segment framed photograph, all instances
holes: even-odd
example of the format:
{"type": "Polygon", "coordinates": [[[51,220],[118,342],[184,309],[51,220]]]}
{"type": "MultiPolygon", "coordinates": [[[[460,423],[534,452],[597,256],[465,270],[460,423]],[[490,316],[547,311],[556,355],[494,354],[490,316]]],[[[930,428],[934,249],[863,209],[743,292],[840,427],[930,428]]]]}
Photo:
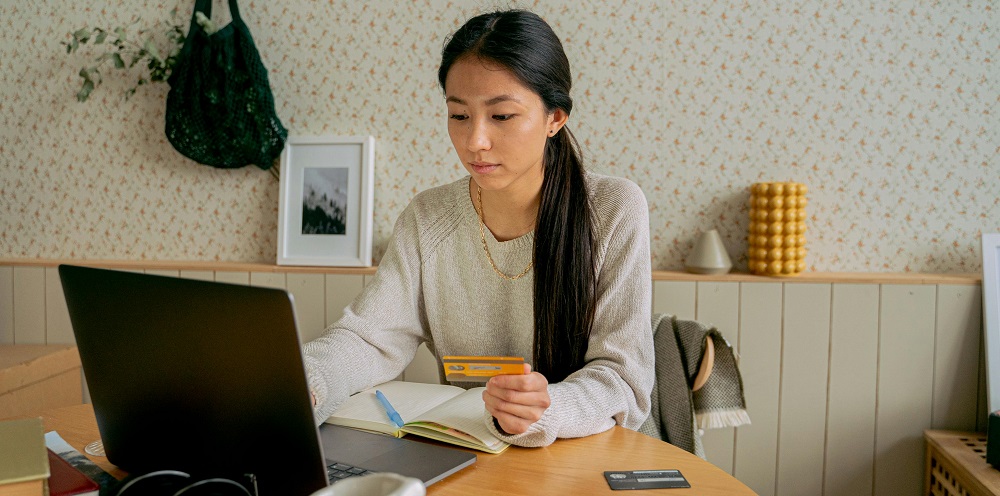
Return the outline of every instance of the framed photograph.
{"type": "Polygon", "coordinates": [[[983,233],[982,238],[982,252],[983,278],[982,283],[983,305],[982,312],[984,320],[983,322],[987,379],[987,401],[990,413],[1000,409],[1000,233],[988,234],[983,233]]]}
{"type": "Polygon", "coordinates": [[[317,137],[289,137],[281,156],[280,175],[279,229],[277,261],[279,265],[337,266],[372,266],[373,180],[374,138],[370,136],[344,137],[321,136],[317,137]]]}

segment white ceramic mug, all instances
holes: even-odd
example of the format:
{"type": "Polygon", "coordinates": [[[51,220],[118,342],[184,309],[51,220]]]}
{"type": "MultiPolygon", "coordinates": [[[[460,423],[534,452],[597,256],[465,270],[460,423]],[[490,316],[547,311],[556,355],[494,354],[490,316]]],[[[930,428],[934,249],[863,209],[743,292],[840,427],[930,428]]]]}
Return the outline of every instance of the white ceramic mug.
{"type": "Polygon", "coordinates": [[[427,493],[425,487],[419,479],[402,476],[398,474],[383,472],[348,478],[315,492],[310,496],[423,496],[427,493]]]}

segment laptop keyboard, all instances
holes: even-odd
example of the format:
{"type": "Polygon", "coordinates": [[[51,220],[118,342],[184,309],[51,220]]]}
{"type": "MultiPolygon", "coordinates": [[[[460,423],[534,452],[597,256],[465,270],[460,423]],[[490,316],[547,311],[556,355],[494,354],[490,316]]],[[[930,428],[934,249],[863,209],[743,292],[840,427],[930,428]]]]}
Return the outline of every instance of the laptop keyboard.
{"type": "Polygon", "coordinates": [[[328,465],[328,477],[330,482],[333,483],[349,477],[359,476],[374,472],[361,468],[341,463],[335,462],[328,465]]]}

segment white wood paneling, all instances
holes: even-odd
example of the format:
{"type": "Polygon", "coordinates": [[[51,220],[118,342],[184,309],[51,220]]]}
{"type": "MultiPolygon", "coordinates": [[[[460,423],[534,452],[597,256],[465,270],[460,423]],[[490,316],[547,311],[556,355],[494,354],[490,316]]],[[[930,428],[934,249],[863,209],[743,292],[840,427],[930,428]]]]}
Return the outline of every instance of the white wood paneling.
{"type": "Polygon", "coordinates": [[[179,272],[179,276],[186,279],[209,281],[215,281],[215,274],[213,271],[191,270],[182,270],[179,272]]]}
{"type": "Polygon", "coordinates": [[[832,296],[828,404],[826,435],[826,457],[824,494],[828,496],[852,496],[871,493],[873,480],[878,348],[879,286],[875,284],[834,284],[832,296]]]}
{"type": "Polygon", "coordinates": [[[46,303],[45,309],[46,317],[46,344],[76,344],[61,283],[57,267],[46,267],[45,272],[45,281],[46,303]]]}
{"type": "Polygon", "coordinates": [[[171,277],[179,277],[181,271],[177,270],[157,269],[145,269],[143,272],[147,274],[164,276],[171,277]]]}
{"type": "Polygon", "coordinates": [[[763,495],[774,494],[777,462],[778,413],[781,361],[782,283],[741,283],[740,296],[739,366],[744,386],[744,395],[751,424],[738,427],[735,433],[735,449],[734,476],[756,492],[763,495]]]}
{"type": "Polygon", "coordinates": [[[326,326],[331,325],[342,317],[344,310],[363,289],[365,276],[354,275],[326,274],[326,326]]]}
{"type": "Polygon", "coordinates": [[[215,271],[215,281],[235,284],[250,285],[250,275],[248,272],[232,271],[215,271]]]}
{"type": "MultiPolygon", "coordinates": [[[[709,325],[715,326],[731,345],[738,343],[739,333],[739,283],[731,282],[698,282],[697,287],[696,320],[709,325]]],[[[706,459],[728,473],[733,474],[735,439],[735,428],[710,429],[705,431],[703,438],[706,459]]]]}
{"type": "Polygon", "coordinates": [[[782,371],[780,390],[777,489],[777,495],[822,495],[823,484],[824,446],[830,325],[830,307],[831,285],[805,283],[786,286],[784,293],[783,324],[782,371]]]}
{"type": "Polygon", "coordinates": [[[250,286],[267,287],[282,289],[286,289],[286,273],[261,272],[250,272],[250,286]]]}
{"type": "Polygon", "coordinates": [[[13,344],[45,344],[45,272],[43,267],[14,267],[13,274],[13,280],[14,296],[13,300],[14,308],[13,315],[13,344]]]}
{"type": "Polygon", "coordinates": [[[403,380],[411,382],[430,383],[435,384],[440,382],[440,377],[438,371],[439,366],[437,361],[429,350],[425,344],[421,344],[418,348],[414,358],[405,370],[403,374],[403,380]]]}
{"type": "Polygon", "coordinates": [[[652,308],[654,313],[663,313],[673,315],[678,318],[691,320],[695,318],[697,291],[697,283],[686,281],[654,281],[653,286],[653,295],[652,308]]]}
{"type": "Polygon", "coordinates": [[[14,344],[14,299],[13,266],[0,267],[0,344],[14,344]]]}
{"type": "Polygon", "coordinates": [[[874,494],[919,494],[923,486],[924,454],[923,431],[931,427],[933,394],[934,342],[936,286],[898,285],[883,285],[881,299],[878,386],[878,402],[876,416],[876,457],[874,475],[874,494]]]}
{"type": "Polygon", "coordinates": [[[302,344],[319,336],[325,327],[326,310],[325,299],[325,279],[323,274],[312,274],[290,273],[286,277],[287,288],[293,297],[297,324],[302,344]]]}
{"type": "Polygon", "coordinates": [[[980,338],[982,334],[982,294],[979,286],[954,286],[941,286],[937,292],[932,423],[934,429],[971,431],[976,429],[976,410],[969,409],[968,405],[976,404],[978,391],[978,360],[970,360],[969,357],[978,356],[980,338]]]}

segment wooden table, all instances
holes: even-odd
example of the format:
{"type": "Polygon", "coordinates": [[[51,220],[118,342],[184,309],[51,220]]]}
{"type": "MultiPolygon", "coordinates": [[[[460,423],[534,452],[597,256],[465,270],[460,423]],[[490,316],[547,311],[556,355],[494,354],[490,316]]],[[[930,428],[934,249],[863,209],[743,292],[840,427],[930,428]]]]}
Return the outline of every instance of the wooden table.
{"type": "MultiPolygon", "coordinates": [[[[453,495],[602,494],[622,495],[622,491],[611,491],[602,474],[607,470],[679,469],[692,486],[688,489],[645,490],[640,494],[699,495],[751,495],[756,494],[732,476],[704,460],[669,444],[621,427],[616,427],[607,432],[583,438],[558,440],[547,448],[522,448],[513,446],[499,456],[477,452],[478,460],[475,464],[429,487],[428,495],[453,495]]],[[[46,431],[54,430],[81,453],[86,444],[99,438],[99,433],[92,407],[86,404],[50,410],[41,413],[46,431]]],[[[86,456],[116,477],[121,478],[127,474],[108,462],[105,457],[86,456]]]]}

